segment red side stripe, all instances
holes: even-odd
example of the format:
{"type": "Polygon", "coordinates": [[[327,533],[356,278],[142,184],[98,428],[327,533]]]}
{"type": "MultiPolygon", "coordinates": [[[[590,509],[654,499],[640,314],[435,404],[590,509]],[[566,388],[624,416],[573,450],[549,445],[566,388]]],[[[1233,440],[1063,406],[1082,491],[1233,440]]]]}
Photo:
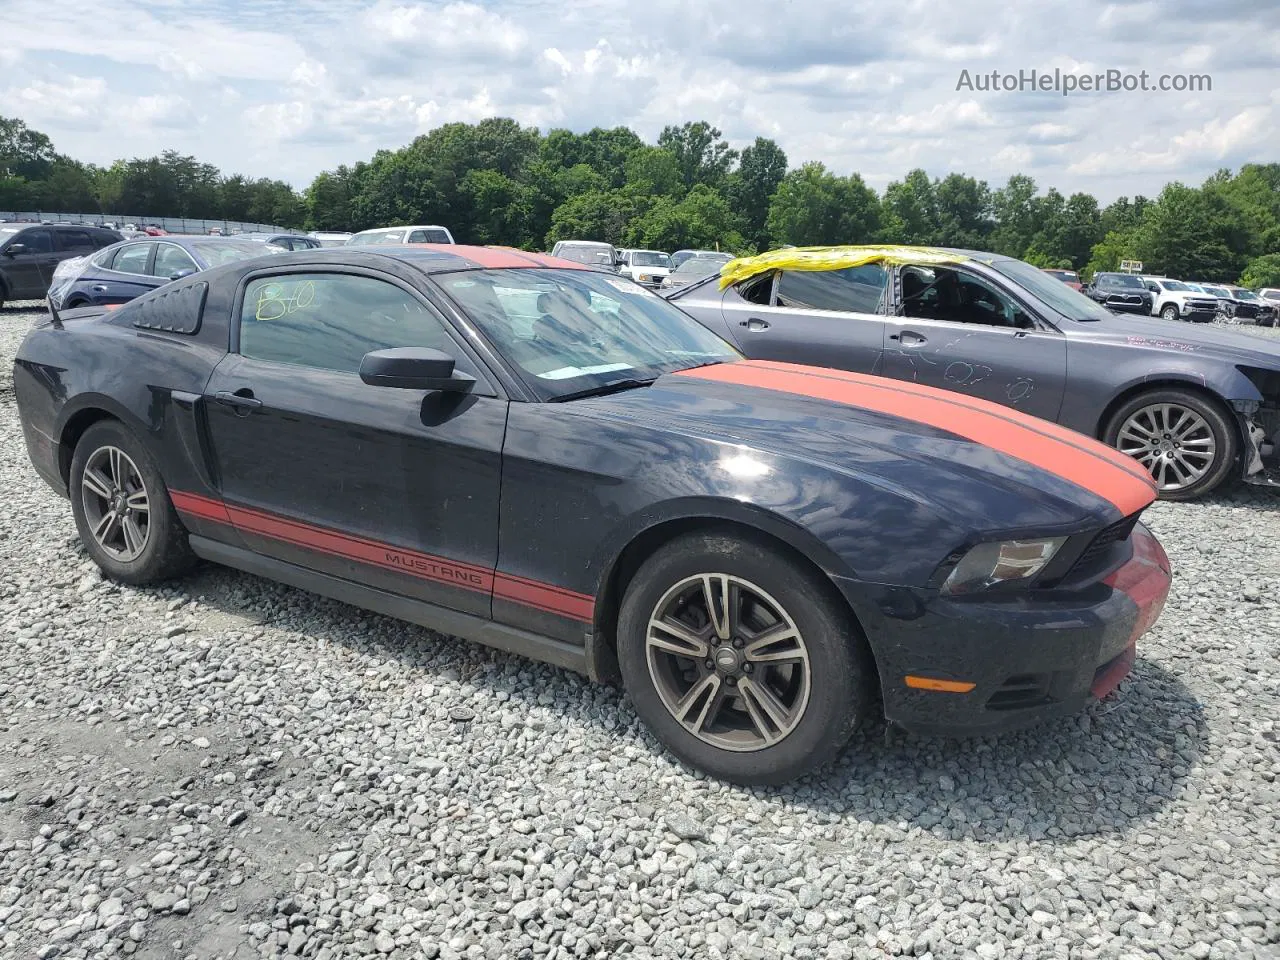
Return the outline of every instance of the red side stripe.
{"type": "Polygon", "coordinates": [[[679,372],[681,376],[773,390],[835,402],[900,417],[948,431],[1053,473],[1110,502],[1125,516],[1147,507],[1155,498],[1156,487],[1148,476],[1135,474],[1093,451],[1094,441],[1077,436],[1072,443],[1045,434],[1021,417],[1013,417],[993,404],[958,403],[943,391],[911,392],[900,390],[896,382],[871,377],[862,382],[829,376],[825,369],[751,361],[724,364],[679,372]]]}
{"type": "Polygon", "coordinates": [[[594,598],[565,588],[463,562],[410,550],[378,541],[343,533],[251,508],[229,504],[199,495],[180,491],[170,491],[170,497],[176,509],[188,515],[240,528],[244,531],[341,559],[350,560],[436,582],[484,593],[542,611],[589,623],[594,618],[594,598]]]}
{"type": "Polygon", "coordinates": [[[534,606],[575,619],[591,622],[594,612],[594,601],[592,597],[497,572],[494,585],[494,597],[534,606]]]}
{"type": "MultiPolygon", "coordinates": [[[[1017,410],[964,394],[947,392],[946,397],[950,402],[997,416],[1084,449],[1081,440],[1081,434],[1047,420],[1031,418],[1017,410]]],[[[749,361],[749,365],[777,366],[849,382],[892,388],[900,392],[937,398],[938,389],[907,381],[901,381],[832,369],[820,369],[792,364],[772,364],[767,361],[749,361]]],[[[1133,459],[1104,444],[1088,443],[1087,450],[1097,456],[1106,458],[1115,465],[1125,469],[1147,482],[1152,482],[1149,473],[1133,459]]]]}
{"type": "Polygon", "coordinates": [[[185,492],[170,490],[169,495],[175,509],[201,518],[230,525],[231,521],[224,504],[220,501],[185,492]]]}

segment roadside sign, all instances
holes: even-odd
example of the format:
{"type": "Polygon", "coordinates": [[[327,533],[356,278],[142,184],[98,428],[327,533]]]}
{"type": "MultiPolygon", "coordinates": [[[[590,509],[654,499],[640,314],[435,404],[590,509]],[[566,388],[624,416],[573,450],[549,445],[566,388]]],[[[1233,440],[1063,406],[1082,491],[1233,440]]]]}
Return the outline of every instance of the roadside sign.
{"type": "Polygon", "coordinates": [[[1144,265],[1142,261],[1130,260],[1122,260],[1120,264],[1120,271],[1127,273],[1142,273],[1144,265]]]}

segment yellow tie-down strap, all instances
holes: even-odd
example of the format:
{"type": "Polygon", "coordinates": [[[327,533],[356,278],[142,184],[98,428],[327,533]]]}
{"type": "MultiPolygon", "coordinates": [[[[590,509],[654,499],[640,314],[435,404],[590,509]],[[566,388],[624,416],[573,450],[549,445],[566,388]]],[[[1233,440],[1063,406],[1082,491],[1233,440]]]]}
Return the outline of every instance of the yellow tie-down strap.
{"type": "Polygon", "coordinates": [[[771,270],[825,271],[843,269],[874,263],[890,265],[921,264],[953,264],[971,259],[964,254],[937,248],[896,245],[880,246],[825,246],[785,248],[766,252],[755,256],[738,258],[726,264],[721,270],[719,285],[722,290],[730,285],[771,270]]]}

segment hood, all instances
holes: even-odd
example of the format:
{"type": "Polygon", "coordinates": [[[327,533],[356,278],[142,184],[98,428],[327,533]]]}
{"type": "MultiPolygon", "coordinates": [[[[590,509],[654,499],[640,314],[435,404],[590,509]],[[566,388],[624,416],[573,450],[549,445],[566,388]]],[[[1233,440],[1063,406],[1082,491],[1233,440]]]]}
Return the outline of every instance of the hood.
{"type": "Polygon", "coordinates": [[[671,271],[668,267],[658,266],[630,266],[627,268],[629,273],[637,275],[642,273],[657,276],[665,277],[669,275],[671,271]]]}
{"type": "Polygon", "coordinates": [[[1195,325],[1133,315],[1116,315],[1103,321],[1091,322],[1073,322],[1066,328],[1070,339],[1085,339],[1097,342],[1116,343],[1170,352],[1184,357],[1196,354],[1208,355],[1234,362],[1280,370],[1280,341],[1273,340],[1208,325],[1195,325]]]}
{"type": "Polygon", "coordinates": [[[1154,500],[1155,486],[1141,466],[1100,443],[1052,424],[991,403],[909,383],[801,365],[745,360],[684,371],[662,377],[647,388],[574,402],[585,415],[625,421],[750,449],[774,463],[767,469],[787,472],[787,461],[822,468],[922,505],[963,529],[1075,531],[1109,523],[1142,510],[1154,500]]]}

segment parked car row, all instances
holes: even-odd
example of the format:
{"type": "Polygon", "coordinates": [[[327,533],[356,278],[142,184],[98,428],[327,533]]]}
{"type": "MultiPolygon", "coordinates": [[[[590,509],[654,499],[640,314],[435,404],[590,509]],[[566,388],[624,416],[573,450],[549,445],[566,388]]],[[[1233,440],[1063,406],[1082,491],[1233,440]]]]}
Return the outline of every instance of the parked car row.
{"type": "MultiPolygon", "coordinates": [[[[1114,312],[1156,316],[1168,321],[1253,323],[1264,326],[1276,325],[1280,304],[1239,286],[1187,281],[1163,277],[1113,272],[1098,272],[1083,290],[1087,296],[1114,312]]],[[[1056,276],[1066,271],[1045,271],[1056,276]]]]}
{"type": "MultiPolygon", "coordinates": [[[[109,578],[138,585],[181,575],[202,558],[624,685],[639,715],[676,757],[715,776],[742,783],[781,783],[825,765],[874,711],[909,732],[990,733],[1066,716],[1111,693],[1132,668],[1138,640],[1159,617],[1171,582],[1168,558],[1140,518],[1157,493],[1148,470],[1105,444],[1045,421],[1082,425],[1117,384],[1066,373],[1198,364],[1209,387],[1239,395],[1206,353],[1190,357],[1109,334],[1109,313],[1026,263],[937,251],[790,250],[735,261],[666,298],[594,264],[505,249],[444,245],[418,250],[391,243],[299,250],[209,267],[123,304],[66,310],[31,328],[17,352],[12,384],[29,456],[38,474],[67,499],[86,552],[109,578]]],[[[1153,416],[1202,459],[1217,439],[1241,449],[1231,412],[1189,388],[1159,384],[1159,393],[1124,391],[1105,419],[1120,424],[1119,444],[1148,435],[1153,416]]]]}

